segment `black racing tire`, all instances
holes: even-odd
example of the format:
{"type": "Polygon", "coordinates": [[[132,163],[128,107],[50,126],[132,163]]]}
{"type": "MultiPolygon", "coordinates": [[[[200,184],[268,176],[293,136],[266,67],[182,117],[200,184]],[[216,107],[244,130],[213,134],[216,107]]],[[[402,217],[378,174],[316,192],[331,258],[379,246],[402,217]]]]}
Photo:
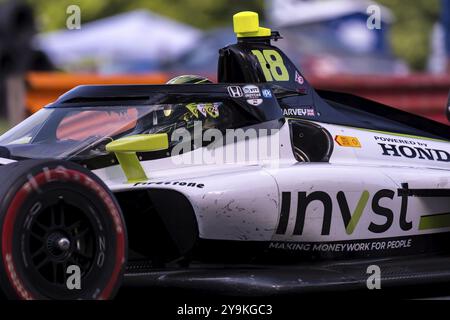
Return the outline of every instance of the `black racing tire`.
{"type": "Polygon", "coordinates": [[[122,281],[127,259],[127,237],[125,223],[119,206],[113,194],[103,182],[93,173],[77,164],[65,161],[53,160],[25,160],[0,167],[0,178],[2,182],[0,186],[0,288],[8,299],[110,299],[114,297],[122,281]]]}

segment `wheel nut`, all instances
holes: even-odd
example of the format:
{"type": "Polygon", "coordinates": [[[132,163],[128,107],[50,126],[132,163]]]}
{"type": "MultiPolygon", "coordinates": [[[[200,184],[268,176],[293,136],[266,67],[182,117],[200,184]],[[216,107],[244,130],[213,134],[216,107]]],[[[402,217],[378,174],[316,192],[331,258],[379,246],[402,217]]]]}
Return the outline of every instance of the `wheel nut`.
{"type": "Polygon", "coordinates": [[[60,250],[65,251],[69,250],[70,246],[70,240],[64,237],[60,239],[59,239],[57,243],[58,247],[60,250]]]}

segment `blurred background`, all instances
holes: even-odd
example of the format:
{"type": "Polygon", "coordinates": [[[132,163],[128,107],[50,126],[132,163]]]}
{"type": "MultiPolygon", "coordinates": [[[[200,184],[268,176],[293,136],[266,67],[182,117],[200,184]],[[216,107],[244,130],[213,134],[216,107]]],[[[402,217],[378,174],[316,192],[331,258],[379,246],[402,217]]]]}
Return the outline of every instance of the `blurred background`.
{"type": "Polygon", "coordinates": [[[445,112],[447,97],[450,87],[450,0],[380,0],[374,1],[356,0],[177,0],[2,0],[0,6],[0,132],[54,100],[62,93],[79,84],[148,83],[162,83],[178,74],[200,74],[215,79],[219,49],[236,41],[232,29],[232,15],[240,11],[249,10],[259,12],[262,25],[280,31],[284,39],[277,43],[312,83],[316,87],[330,90],[351,92],[446,123],[445,112]]]}

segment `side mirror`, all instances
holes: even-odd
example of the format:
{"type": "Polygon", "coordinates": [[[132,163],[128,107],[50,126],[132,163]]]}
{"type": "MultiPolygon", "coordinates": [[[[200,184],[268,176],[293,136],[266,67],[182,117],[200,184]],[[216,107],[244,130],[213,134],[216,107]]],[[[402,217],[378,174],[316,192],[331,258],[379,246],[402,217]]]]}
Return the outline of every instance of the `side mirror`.
{"type": "Polygon", "coordinates": [[[134,182],[148,180],[148,178],[145,173],[136,154],[138,152],[148,152],[168,149],[169,145],[168,135],[165,133],[161,134],[141,134],[124,137],[106,144],[106,150],[110,152],[114,152],[127,178],[128,182],[134,182]]]}

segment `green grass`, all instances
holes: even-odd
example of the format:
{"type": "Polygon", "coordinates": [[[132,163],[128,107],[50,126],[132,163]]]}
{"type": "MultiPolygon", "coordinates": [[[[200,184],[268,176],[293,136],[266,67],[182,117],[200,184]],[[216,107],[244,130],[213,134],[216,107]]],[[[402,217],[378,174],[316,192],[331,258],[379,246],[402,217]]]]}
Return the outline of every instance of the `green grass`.
{"type": "Polygon", "coordinates": [[[5,132],[11,127],[7,120],[3,118],[0,118],[0,134],[3,134],[5,132]]]}

